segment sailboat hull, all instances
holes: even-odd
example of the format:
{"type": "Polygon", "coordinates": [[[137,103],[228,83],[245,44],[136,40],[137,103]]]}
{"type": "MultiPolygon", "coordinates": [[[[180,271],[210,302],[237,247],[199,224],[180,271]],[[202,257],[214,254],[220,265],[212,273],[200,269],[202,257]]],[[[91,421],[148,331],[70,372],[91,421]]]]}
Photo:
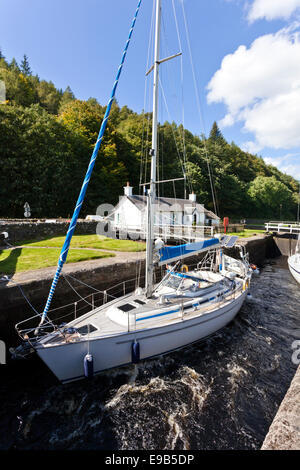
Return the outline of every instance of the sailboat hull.
{"type": "Polygon", "coordinates": [[[298,254],[294,254],[288,258],[288,263],[289,269],[292,275],[299,284],[300,284],[300,255],[298,254]]]}
{"type": "Polygon", "coordinates": [[[167,353],[208,337],[222,328],[232,321],[242,306],[247,292],[243,291],[238,297],[222,307],[205,314],[164,326],[136,331],[103,338],[95,338],[89,341],[83,341],[76,343],[66,343],[46,347],[41,345],[36,348],[37,353],[59,380],[63,383],[84,379],[84,358],[88,352],[92,355],[94,362],[94,374],[112,368],[127,365],[133,362],[132,353],[132,345],[135,341],[139,343],[140,349],[140,359],[142,360],[167,353]]]}

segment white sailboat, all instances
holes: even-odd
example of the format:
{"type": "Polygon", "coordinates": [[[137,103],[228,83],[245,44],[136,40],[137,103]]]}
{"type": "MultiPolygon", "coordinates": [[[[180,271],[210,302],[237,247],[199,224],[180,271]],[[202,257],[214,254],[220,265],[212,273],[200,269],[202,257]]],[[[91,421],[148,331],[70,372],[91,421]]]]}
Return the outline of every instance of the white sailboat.
{"type": "Polygon", "coordinates": [[[289,256],[288,259],[288,263],[289,269],[292,275],[299,284],[300,284],[300,236],[298,236],[298,239],[295,250],[295,253],[289,256]]]}
{"type": "MultiPolygon", "coordinates": [[[[166,60],[160,60],[160,42],[161,0],[155,0],[156,7],[155,59],[152,70],[154,75],[153,90],[153,111],[150,190],[148,192],[148,205],[146,257],[146,277],[145,288],[140,287],[131,293],[108,302],[71,321],[62,327],[55,325],[48,315],[49,306],[68,248],[65,242],[46,306],[38,326],[28,328],[25,321],[15,326],[22,339],[30,345],[61,382],[66,383],[94,375],[104,370],[137,362],[178,349],[212,335],[233,320],[243,304],[249,288],[252,270],[249,265],[246,253],[241,249],[241,260],[237,260],[223,254],[223,248],[233,246],[238,237],[221,236],[178,246],[166,247],[161,240],[154,240],[153,234],[156,191],[157,124],[159,65],[166,60]],[[180,260],[196,254],[207,252],[207,256],[192,270],[184,266],[180,269],[180,260]],[[154,281],[154,271],[156,266],[168,265],[165,274],[157,285],[154,281]]],[[[72,219],[67,237],[74,232],[72,219]]],[[[82,202],[76,204],[76,211],[82,202]]]]}
{"type": "MultiPolygon", "coordinates": [[[[288,257],[288,263],[289,269],[292,275],[299,284],[300,284],[300,234],[298,231],[298,238],[297,243],[295,248],[295,252],[288,257]]],[[[297,222],[299,226],[300,206],[300,182],[299,184],[299,194],[297,212],[297,222]]]]}

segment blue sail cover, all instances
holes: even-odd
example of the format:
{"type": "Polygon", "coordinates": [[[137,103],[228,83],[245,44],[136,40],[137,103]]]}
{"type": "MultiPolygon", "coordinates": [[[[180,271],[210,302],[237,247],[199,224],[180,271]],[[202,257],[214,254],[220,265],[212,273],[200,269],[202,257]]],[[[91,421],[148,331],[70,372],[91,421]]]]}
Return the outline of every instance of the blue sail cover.
{"type": "Polygon", "coordinates": [[[206,251],[211,248],[216,248],[220,246],[220,242],[218,238],[214,238],[210,239],[207,239],[197,242],[180,245],[179,246],[165,247],[159,250],[160,259],[159,266],[164,264],[191,256],[206,251]]]}

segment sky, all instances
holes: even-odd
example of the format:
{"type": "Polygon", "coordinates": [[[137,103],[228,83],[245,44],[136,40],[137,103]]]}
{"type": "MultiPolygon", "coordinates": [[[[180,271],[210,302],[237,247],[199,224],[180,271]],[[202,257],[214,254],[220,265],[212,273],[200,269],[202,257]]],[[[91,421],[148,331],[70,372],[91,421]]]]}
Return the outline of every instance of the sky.
{"type": "MultiPolygon", "coordinates": [[[[161,78],[159,119],[180,122],[194,134],[208,134],[213,122],[217,121],[227,142],[233,141],[242,148],[263,157],[265,161],[300,180],[300,0],[162,0],[163,12],[161,42],[161,58],[182,51],[182,56],[160,65],[161,78]]],[[[94,97],[103,105],[108,101],[138,0],[0,0],[0,47],[9,62],[14,56],[19,63],[25,53],[28,57],[33,72],[42,79],[51,80],[56,87],[64,89],[69,85],[78,99],[94,97]]],[[[120,106],[126,105],[135,111],[151,110],[151,74],[145,79],[145,72],[151,67],[153,58],[151,29],[154,0],[143,0],[117,92],[117,99],[120,106]]]]}

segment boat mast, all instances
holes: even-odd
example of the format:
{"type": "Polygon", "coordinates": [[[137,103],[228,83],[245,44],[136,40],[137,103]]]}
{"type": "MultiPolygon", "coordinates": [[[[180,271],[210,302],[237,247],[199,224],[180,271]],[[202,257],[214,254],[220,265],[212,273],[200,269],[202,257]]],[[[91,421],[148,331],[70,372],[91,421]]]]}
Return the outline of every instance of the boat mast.
{"type": "Polygon", "coordinates": [[[158,150],[157,142],[158,106],[159,76],[159,65],[160,43],[161,11],[161,0],[156,0],[156,16],[155,39],[154,61],[153,100],[152,141],[152,148],[150,152],[151,156],[151,167],[150,188],[147,199],[147,232],[146,255],[146,295],[148,298],[152,296],[153,290],[153,279],[154,265],[153,261],[154,247],[154,208],[156,196],[156,166],[158,150]]]}

